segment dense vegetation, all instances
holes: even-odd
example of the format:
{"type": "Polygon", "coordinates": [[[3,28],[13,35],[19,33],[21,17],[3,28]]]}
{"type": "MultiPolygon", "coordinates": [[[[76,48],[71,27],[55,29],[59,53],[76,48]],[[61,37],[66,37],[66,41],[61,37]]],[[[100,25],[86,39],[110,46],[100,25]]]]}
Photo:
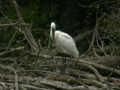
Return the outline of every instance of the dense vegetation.
{"type": "MultiPolygon", "coordinates": [[[[120,1],[118,0],[28,0],[17,0],[22,15],[26,23],[32,24],[32,34],[33,34],[36,41],[41,40],[42,47],[46,47],[48,46],[49,38],[49,26],[51,21],[55,21],[57,24],[57,29],[59,29],[70,34],[72,36],[73,36],[76,41],[79,48],[80,53],[82,54],[86,52],[90,54],[91,55],[95,54],[95,53],[99,55],[120,55],[120,1]]],[[[3,24],[17,21],[18,18],[17,18],[15,9],[13,5],[10,0],[1,0],[0,3],[0,23],[3,24]]],[[[16,30],[12,27],[2,27],[4,28],[0,28],[0,48],[6,48],[8,45],[9,40],[11,39],[16,30]]],[[[24,37],[22,33],[17,33],[17,34],[13,43],[11,47],[16,47],[24,45],[25,42],[24,37]]]]}
{"type": "Polygon", "coordinates": [[[120,29],[120,0],[0,0],[0,90],[120,90],[120,29]],[[65,32],[70,34],[74,39],[76,43],[80,53],[80,57],[76,58],[70,57],[57,56],[55,49],[51,48],[51,44],[49,36],[50,32],[50,24],[53,20],[57,25],[57,29],[65,32]]]}

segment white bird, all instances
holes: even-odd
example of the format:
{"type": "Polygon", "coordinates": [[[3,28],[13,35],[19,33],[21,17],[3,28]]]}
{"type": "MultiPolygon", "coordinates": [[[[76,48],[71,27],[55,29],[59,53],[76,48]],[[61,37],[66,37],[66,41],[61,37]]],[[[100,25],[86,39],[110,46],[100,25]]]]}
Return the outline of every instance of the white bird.
{"type": "Polygon", "coordinates": [[[57,30],[56,31],[56,26],[54,22],[51,22],[50,35],[51,39],[53,44],[52,44],[55,49],[56,47],[57,52],[61,53],[66,54],[73,57],[79,57],[79,51],[77,49],[75,42],[72,37],[68,34],[64,32],[57,30]]]}

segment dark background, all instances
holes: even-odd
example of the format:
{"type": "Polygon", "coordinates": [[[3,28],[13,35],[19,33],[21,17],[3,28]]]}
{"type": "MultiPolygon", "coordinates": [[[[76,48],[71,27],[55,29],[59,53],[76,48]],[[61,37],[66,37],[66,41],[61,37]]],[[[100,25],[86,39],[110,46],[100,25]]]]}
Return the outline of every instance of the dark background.
{"type": "MultiPolygon", "coordinates": [[[[118,0],[17,0],[21,13],[26,23],[28,23],[32,24],[32,33],[36,41],[41,40],[42,47],[46,47],[48,46],[49,38],[49,34],[50,24],[52,21],[56,22],[57,26],[57,30],[58,29],[65,32],[70,34],[75,40],[77,44],[77,46],[80,52],[80,54],[84,53],[89,50],[92,52],[94,47],[94,50],[95,48],[97,54],[101,55],[105,55],[105,53],[109,55],[120,55],[120,1],[118,0]],[[91,48],[90,46],[92,39],[93,41],[93,36],[95,31],[97,28],[97,32],[96,37],[94,41],[94,43],[91,48]]],[[[17,21],[18,18],[17,18],[15,9],[13,5],[10,0],[1,0],[0,3],[0,23],[2,24],[9,23],[9,20],[13,22],[17,21]]],[[[5,27],[7,28],[0,28],[0,48],[6,48],[10,39],[15,32],[14,28],[10,27],[5,27]]],[[[12,44],[12,48],[13,47],[23,46],[25,42],[24,41],[24,37],[22,33],[17,33],[15,40],[12,44]]]]}

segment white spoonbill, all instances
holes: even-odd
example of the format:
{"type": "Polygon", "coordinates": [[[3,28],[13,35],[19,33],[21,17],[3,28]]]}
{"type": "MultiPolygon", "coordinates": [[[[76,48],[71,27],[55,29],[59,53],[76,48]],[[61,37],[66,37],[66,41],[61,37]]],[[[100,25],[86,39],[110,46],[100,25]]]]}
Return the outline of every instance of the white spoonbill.
{"type": "Polygon", "coordinates": [[[50,35],[52,41],[52,45],[55,49],[56,47],[57,52],[60,53],[66,54],[73,57],[79,57],[79,52],[76,46],[75,42],[72,37],[68,34],[64,32],[57,30],[56,31],[56,26],[54,22],[51,22],[50,35]]]}

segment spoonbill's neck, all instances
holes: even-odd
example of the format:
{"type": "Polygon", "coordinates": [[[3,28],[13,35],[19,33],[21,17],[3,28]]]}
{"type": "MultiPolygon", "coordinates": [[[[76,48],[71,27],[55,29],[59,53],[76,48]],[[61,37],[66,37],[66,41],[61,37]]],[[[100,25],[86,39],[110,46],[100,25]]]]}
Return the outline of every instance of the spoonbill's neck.
{"type": "Polygon", "coordinates": [[[51,25],[51,29],[50,33],[51,31],[51,36],[53,44],[55,44],[55,34],[56,26],[54,22],[52,22],[51,25]]]}

